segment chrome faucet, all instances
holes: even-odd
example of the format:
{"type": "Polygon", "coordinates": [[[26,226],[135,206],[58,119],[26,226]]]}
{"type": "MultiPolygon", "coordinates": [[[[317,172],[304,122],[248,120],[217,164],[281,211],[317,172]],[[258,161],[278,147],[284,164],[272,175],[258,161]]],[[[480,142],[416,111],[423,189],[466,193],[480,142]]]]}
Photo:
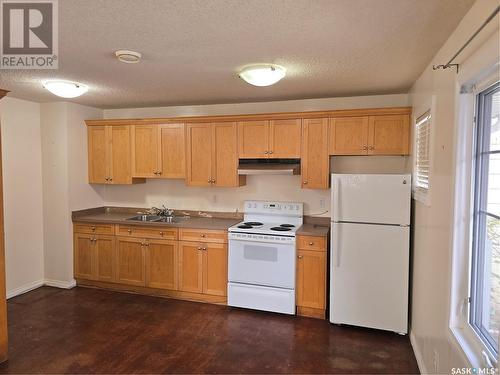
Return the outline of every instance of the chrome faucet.
{"type": "Polygon", "coordinates": [[[162,208],[153,207],[147,211],[150,212],[148,213],[155,215],[162,216],[166,217],[173,216],[174,211],[175,210],[166,208],[165,205],[162,205],[162,208]]]}

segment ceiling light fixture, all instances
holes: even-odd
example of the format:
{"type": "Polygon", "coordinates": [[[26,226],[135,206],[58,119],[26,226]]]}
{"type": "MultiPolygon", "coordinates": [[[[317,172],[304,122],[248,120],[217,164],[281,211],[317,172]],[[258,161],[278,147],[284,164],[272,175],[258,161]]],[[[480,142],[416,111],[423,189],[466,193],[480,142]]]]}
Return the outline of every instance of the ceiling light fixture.
{"type": "Polygon", "coordinates": [[[56,80],[52,81],[47,81],[43,82],[43,87],[45,88],[53,94],[65,98],[74,98],[82,95],[88,91],[88,86],[80,83],[68,81],[60,80],[56,80]]]}
{"type": "Polygon", "coordinates": [[[133,51],[127,50],[117,50],[116,52],[115,50],[115,55],[118,59],[118,60],[122,62],[131,64],[132,63],[139,63],[142,57],[141,53],[133,51]]]}
{"type": "Polygon", "coordinates": [[[254,65],[245,67],[240,73],[239,76],[241,78],[246,82],[252,85],[257,86],[269,86],[274,84],[281,80],[286,74],[286,69],[282,66],[271,64],[262,64],[258,65],[254,65]]]}

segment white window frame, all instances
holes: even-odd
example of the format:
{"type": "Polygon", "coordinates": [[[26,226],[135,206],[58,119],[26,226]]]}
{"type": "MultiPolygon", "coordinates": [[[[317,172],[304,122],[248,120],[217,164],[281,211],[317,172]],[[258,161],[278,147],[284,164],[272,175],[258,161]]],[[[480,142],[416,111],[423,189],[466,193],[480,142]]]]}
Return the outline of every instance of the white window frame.
{"type": "Polygon", "coordinates": [[[433,147],[435,116],[435,106],[436,98],[434,94],[420,107],[414,109],[413,124],[412,130],[414,134],[412,148],[413,146],[413,158],[412,162],[413,168],[413,172],[412,195],[414,200],[423,204],[429,207],[431,204],[432,176],[433,172],[433,147]],[[427,114],[429,114],[430,118],[429,139],[429,149],[428,153],[429,163],[429,170],[428,181],[429,185],[427,190],[417,186],[417,126],[419,119],[420,119],[427,114]]]}
{"type": "Polygon", "coordinates": [[[456,82],[456,122],[457,130],[455,134],[455,167],[454,182],[455,186],[454,205],[454,211],[451,224],[453,228],[452,249],[452,285],[450,303],[450,339],[458,345],[467,361],[474,367],[481,368],[495,366],[496,362],[492,354],[469,323],[469,304],[471,273],[471,258],[474,205],[473,206],[474,193],[473,189],[474,169],[474,117],[477,94],[490,86],[499,79],[500,62],[498,58],[498,35],[493,35],[462,64],[456,82]]]}

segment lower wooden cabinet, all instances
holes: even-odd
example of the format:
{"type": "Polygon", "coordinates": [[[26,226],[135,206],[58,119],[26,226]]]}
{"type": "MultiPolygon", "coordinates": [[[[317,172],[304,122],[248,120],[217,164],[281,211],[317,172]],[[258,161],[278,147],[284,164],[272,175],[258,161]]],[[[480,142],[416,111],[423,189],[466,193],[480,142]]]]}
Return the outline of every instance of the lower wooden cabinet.
{"type": "Polygon", "coordinates": [[[300,315],[321,318],[325,318],[326,300],[327,262],[327,248],[325,239],[321,237],[305,236],[300,236],[298,241],[299,247],[297,251],[297,270],[296,293],[297,314],[300,315]],[[301,248],[301,244],[307,244],[302,247],[308,247],[307,249],[301,248]],[[316,244],[322,244],[322,247],[314,246],[316,244]]]}
{"type": "Polygon", "coordinates": [[[149,239],[146,251],[146,287],[171,290],[178,290],[178,241],[162,240],[153,240],[149,239]]]}
{"type": "Polygon", "coordinates": [[[120,237],[116,238],[117,255],[116,259],[117,273],[117,277],[116,281],[123,284],[138,286],[146,286],[145,254],[145,249],[146,245],[144,239],[120,237]]]}
{"type": "Polygon", "coordinates": [[[227,244],[207,243],[203,243],[184,241],[179,241],[180,264],[179,277],[179,290],[187,292],[191,292],[222,296],[227,296],[227,244]]]}
{"type": "Polygon", "coordinates": [[[191,242],[181,241],[179,247],[180,258],[179,267],[179,287],[181,291],[189,292],[202,293],[203,289],[203,251],[202,244],[191,242]]]}
{"type": "Polygon", "coordinates": [[[74,236],[74,247],[75,251],[74,260],[74,272],[75,278],[104,281],[108,281],[112,282],[116,279],[115,266],[115,244],[113,236],[96,235],[77,233],[74,236]]]}
{"type": "MultiPolygon", "coordinates": [[[[138,292],[150,290],[157,294],[162,293],[177,298],[183,298],[222,303],[226,302],[227,290],[227,232],[218,230],[190,229],[184,228],[180,230],[170,227],[150,227],[117,225],[99,229],[98,224],[74,223],[74,276],[77,280],[127,285],[137,287],[138,292]],[[116,236],[93,234],[99,230],[105,232],[116,232],[116,236]],[[189,240],[177,241],[178,236],[189,240]],[[195,241],[201,238],[204,242],[195,241]]],[[[97,283],[91,285],[101,285],[97,283]]]]}
{"type": "Polygon", "coordinates": [[[74,236],[74,274],[75,278],[89,279],[91,280],[95,279],[95,271],[94,262],[95,257],[93,245],[93,240],[94,236],[89,234],[84,234],[76,233],[74,236]]]}

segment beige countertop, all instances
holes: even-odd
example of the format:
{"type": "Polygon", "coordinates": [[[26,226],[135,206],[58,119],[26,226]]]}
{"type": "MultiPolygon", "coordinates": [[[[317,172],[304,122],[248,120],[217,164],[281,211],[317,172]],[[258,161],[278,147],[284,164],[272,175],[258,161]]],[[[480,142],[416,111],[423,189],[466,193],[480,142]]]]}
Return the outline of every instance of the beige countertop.
{"type": "Polygon", "coordinates": [[[74,222],[104,223],[111,224],[124,224],[128,225],[174,227],[183,228],[194,228],[220,230],[226,230],[231,226],[241,221],[241,218],[202,217],[191,217],[184,219],[177,223],[153,222],[141,222],[126,220],[126,219],[137,215],[138,208],[135,212],[128,209],[123,211],[115,210],[110,211],[103,208],[73,212],[72,218],[74,222]]]}
{"type": "Polygon", "coordinates": [[[320,236],[324,237],[328,236],[330,228],[327,226],[311,224],[310,224],[305,223],[301,228],[300,227],[296,234],[300,236],[300,235],[305,236],[320,236]]]}
{"type": "MultiPolygon", "coordinates": [[[[139,208],[120,208],[114,207],[110,208],[102,207],[78,211],[74,211],[72,215],[73,222],[90,223],[122,224],[140,226],[156,226],[186,228],[212,229],[215,230],[225,230],[242,220],[241,214],[211,213],[213,217],[192,216],[177,223],[153,222],[142,222],[126,220],[126,219],[137,215],[143,210],[139,208]]],[[[319,236],[328,236],[329,230],[329,226],[310,223],[306,223],[298,230],[296,235],[319,236]]]]}

